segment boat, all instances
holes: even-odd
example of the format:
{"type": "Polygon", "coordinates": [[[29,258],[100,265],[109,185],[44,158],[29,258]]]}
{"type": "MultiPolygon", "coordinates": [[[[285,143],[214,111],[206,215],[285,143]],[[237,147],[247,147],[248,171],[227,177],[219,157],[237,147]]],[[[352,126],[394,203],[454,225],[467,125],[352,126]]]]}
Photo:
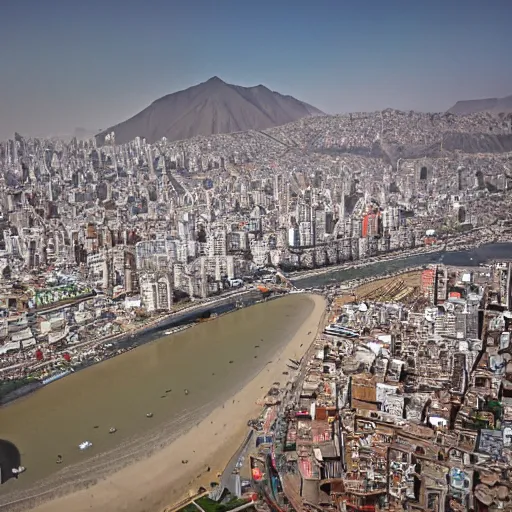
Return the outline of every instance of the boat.
{"type": "Polygon", "coordinates": [[[118,431],[117,430],[115,427],[111,427],[109,430],[109,433],[112,434],[118,431]]]}
{"type": "Polygon", "coordinates": [[[153,413],[147,413],[146,416],[148,418],[152,418],[153,417],[153,413]]]}
{"type": "Polygon", "coordinates": [[[189,324],[187,324],[185,325],[179,326],[169,330],[165,331],[164,332],[165,335],[170,335],[175,333],[180,332],[193,326],[189,324]]]}
{"type": "Polygon", "coordinates": [[[45,385],[60,379],[68,375],[74,371],[73,369],[68,369],[66,370],[61,372],[53,375],[42,380],[42,384],[45,385]]]}
{"type": "Polygon", "coordinates": [[[84,450],[88,449],[88,448],[92,447],[92,443],[89,441],[85,441],[79,444],[79,449],[83,451],[84,450]]]}

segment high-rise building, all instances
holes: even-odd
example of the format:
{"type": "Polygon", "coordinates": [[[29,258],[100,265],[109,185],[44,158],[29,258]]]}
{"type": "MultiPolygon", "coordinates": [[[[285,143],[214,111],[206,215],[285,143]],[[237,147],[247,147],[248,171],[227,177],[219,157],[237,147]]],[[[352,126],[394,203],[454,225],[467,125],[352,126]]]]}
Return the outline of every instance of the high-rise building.
{"type": "Polygon", "coordinates": [[[140,285],[142,305],[145,307],[148,312],[161,311],[168,311],[172,308],[173,300],[173,291],[171,277],[169,273],[145,272],[140,275],[140,285]]]}
{"type": "Polygon", "coordinates": [[[317,244],[325,242],[326,229],[327,221],[327,214],[325,210],[315,209],[314,228],[314,240],[315,244],[317,244]]]}
{"type": "Polygon", "coordinates": [[[313,229],[313,223],[309,222],[299,222],[299,234],[300,246],[312,246],[314,238],[313,229]]]}
{"type": "Polygon", "coordinates": [[[288,235],[288,245],[291,247],[297,247],[300,245],[300,241],[299,228],[296,226],[294,226],[289,228],[288,235]]]}

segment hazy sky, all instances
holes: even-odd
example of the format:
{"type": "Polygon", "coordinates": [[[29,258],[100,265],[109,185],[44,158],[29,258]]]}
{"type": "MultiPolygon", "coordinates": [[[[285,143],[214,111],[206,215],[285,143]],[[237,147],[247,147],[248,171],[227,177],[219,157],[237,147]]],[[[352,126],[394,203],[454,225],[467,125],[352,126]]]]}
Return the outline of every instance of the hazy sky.
{"type": "Polygon", "coordinates": [[[456,100],[512,95],[512,68],[510,24],[512,17],[512,0],[100,0],[2,0],[0,8],[0,139],[11,137],[15,130],[28,135],[73,133],[75,126],[96,130],[124,120],[141,110],[157,98],[206,80],[215,75],[230,83],[241,85],[264,85],[312,104],[328,113],[394,108],[439,111],[449,108],[456,100]]]}

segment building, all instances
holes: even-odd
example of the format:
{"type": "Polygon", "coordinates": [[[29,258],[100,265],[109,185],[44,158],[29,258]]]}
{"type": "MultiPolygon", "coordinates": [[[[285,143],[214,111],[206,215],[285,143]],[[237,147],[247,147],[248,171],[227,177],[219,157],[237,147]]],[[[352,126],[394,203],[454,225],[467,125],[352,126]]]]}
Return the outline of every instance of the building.
{"type": "Polygon", "coordinates": [[[172,279],[170,273],[156,272],[143,272],[140,276],[141,304],[148,312],[163,311],[171,311],[173,303],[173,292],[172,279]]]}

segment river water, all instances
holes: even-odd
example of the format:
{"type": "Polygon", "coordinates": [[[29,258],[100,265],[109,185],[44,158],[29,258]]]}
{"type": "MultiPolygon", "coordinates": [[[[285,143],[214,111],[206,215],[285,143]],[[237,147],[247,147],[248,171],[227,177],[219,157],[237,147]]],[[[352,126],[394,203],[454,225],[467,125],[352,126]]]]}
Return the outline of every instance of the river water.
{"type": "Polygon", "coordinates": [[[290,295],[279,299],[258,304],[200,324],[188,330],[158,339],[119,356],[76,373],[0,409],[0,437],[14,443],[21,452],[21,462],[28,470],[17,480],[11,480],[0,487],[0,507],[2,494],[30,487],[45,477],[78,474],[70,465],[86,461],[99,453],[126,447],[131,450],[136,446],[142,446],[140,438],[157,439],[164,429],[171,437],[185,427],[195,423],[218,403],[224,402],[267,365],[289,341],[314,308],[313,302],[305,295],[290,295]],[[93,443],[92,448],[81,452],[77,445],[86,440],[93,443]],[[63,464],[55,464],[59,453],[63,458],[63,464]],[[118,429],[115,434],[109,434],[110,426],[118,429]],[[153,413],[153,418],[147,418],[146,413],[153,413]]]}
{"type": "MultiPolygon", "coordinates": [[[[313,303],[304,295],[291,295],[280,299],[259,304],[204,323],[180,333],[160,338],[122,355],[86,369],[49,385],[33,394],[0,409],[0,438],[14,442],[21,452],[22,463],[28,469],[17,481],[11,480],[0,487],[0,507],[6,493],[31,488],[39,483],[46,483],[51,479],[66,480],[86,472],[92,457],[96,459],[99,453],[117,455],[149,448],[152,440],[177,435],[182,429],[195,423],[217,404],[225,401],[260,371],[290,339],[313,309],[313,303]],[[93,447],[83,452],[78,449],[78,444],[85,440],[92,441],[93,447]],[[112,425],[119,429],[114,435],[107,432],[112,425]],[[55,457],[62,455],[64,462],[57,466],[55,457]],[[154,413],[152,418],[145,417],[148,412],[154,413]]],[[[304,279],[293,279],[300,287],[309,287],[397,271],[410,266],[441,262],[448,265],[472,266],[494,259],[512,258],[512,243],[487,245],[470,251],[425,254],[374,264],[356,269],[336,270],[304,279]]]]}
{"type": "Polygon", "coordinates": [[[482,264],[491,260],[512,259],[512,243],[496,243],[484,245],[478,248],[469,250],[449,252],[436,252],[416,255],[404,258],[381,262],[354,269],[335,269],[331,271],[301,279],[297,277],[292,279],[297,286],[304,288],[315,287],[332,284],[342,281],[381,275],[399,271],[408,267],[439,263],[455,266],[474,266],[482,264]]]}

